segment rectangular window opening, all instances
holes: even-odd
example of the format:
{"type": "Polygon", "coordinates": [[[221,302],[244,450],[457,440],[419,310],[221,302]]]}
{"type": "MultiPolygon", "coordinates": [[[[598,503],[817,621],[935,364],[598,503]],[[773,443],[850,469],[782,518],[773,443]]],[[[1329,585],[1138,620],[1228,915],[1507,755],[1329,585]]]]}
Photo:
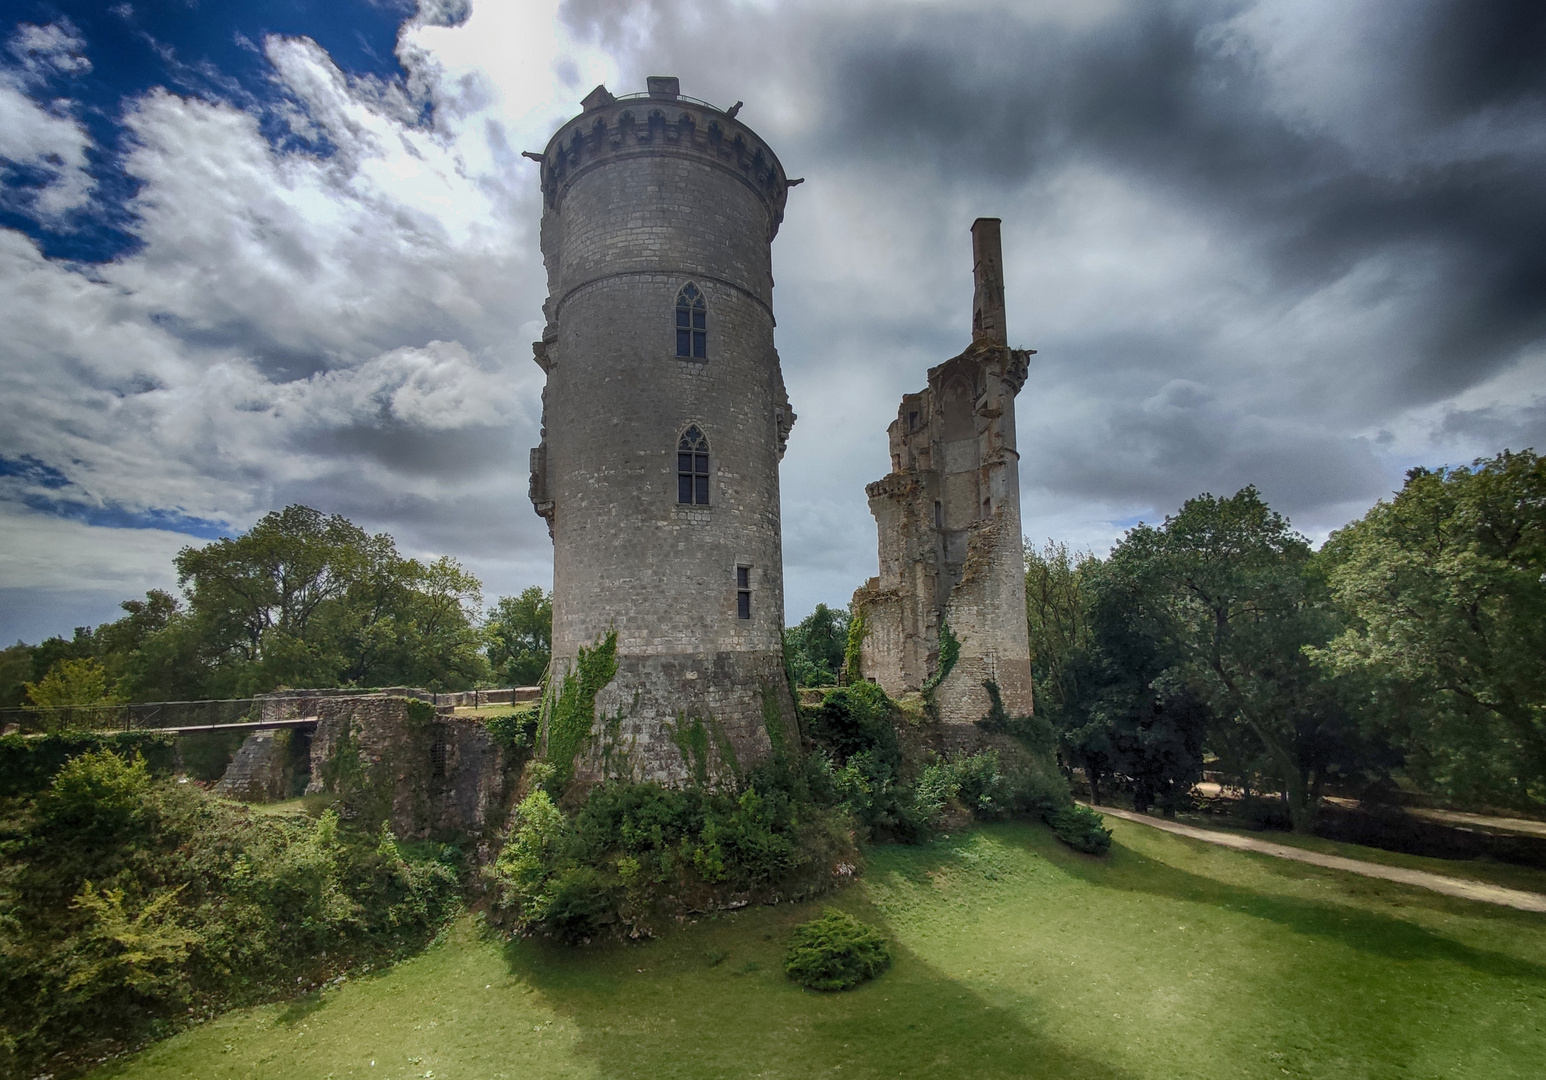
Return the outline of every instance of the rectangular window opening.
{"type": "Polygon", "coordinates": [[[708,506],[710,493],[709,487],[710,471],[709,454],[703,453],[678,452],[678,500],[679,504],[708,506]]]}
{"type": "Polygon", "coordinates": [[[739,619],[750,620],[751,614],[750,567],[744,566],[737,566],[737,614],[739,619]]]}

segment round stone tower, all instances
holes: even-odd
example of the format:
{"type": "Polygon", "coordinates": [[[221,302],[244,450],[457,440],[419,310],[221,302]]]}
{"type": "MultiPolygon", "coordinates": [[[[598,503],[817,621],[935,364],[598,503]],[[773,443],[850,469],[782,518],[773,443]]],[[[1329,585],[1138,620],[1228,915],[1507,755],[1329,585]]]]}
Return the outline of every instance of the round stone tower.
{"type": "Polygon", "coordinates": [[[575,669],[578,653],[616,634],[616,675],[597,695],[589,735],[545,733],[550,754],[576,744],[575,774],[583,779],[617,776],[680,783],[723,780],[796,746],[796,724],[782,659],[783,602],[778,467],[793,420],[773,339],[771,251],[790,183],[774,153],[735,114],[680,95],[676,78],[649,78],[649,92],[617,98],[598,86],[539,156],[544,203],[540,240],[548,277],[545,330],[533,353],[545,372],[542,443],[532,451],[531,499],[554,541],[553,688],[575,669]]]}

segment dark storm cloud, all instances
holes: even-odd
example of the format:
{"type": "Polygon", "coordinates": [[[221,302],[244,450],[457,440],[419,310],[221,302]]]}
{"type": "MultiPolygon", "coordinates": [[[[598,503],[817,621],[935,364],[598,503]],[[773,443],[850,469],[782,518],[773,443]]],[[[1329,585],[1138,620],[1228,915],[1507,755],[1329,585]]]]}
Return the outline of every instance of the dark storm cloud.
{"type": "Polygon", "coordinates": [[[524,447],[525,431],[518,440],[507,428],[481,425],[452,429],[425,429],[402,423],[386,422],[374,425],[357,425],[313,432],[298,442],[306,451],[328,458],[362,458],[408,476],[433,476],[456,481],[469,480],[497,469],[507,470],[517,455],[518,443],[524,447]]]}
{"type": "Polygon", "coordinates": [[[1029,24],[1003,13],[926,10],[826,38],[830,54],[815,68],[829,73],[835,109],[827,151],[934,168],[943,184],[1029,183],[1075,159],[1096,162],[1225,219],[1243,242],[1254,242],[1282,290],[1310,291],[1374,254],[1442,261],[1447,273],[1424,307],[1421,351],[1389,389],[1405,404],[1433,400],[1497,369],[1546,332],[1546,160],[1539,134],[1476,156],[1449,147],[1466,139],[1456,124],[1511,124],[1506,107],[1538,120],[1546,102],[1546,4],[1452,0],[1420,8],[1394,5],[1370,32],[1359,61],[1383,73],[1380,98],[1347,101],[1347,111],[1389,112],[1398,155],[1381,161],[1273,106],[1259,56],[1229,31],[1229,20],[1251,5],[1141,5],[1088,28],[1029,24]]]}
{"type": "Polygon", "coordinates": [[[1428,9],[1421,50],[1412,58],[1413,69],[1420,71],[1427,105],[1438,114],[1461,114],[1485,107],[1540,99],[1546,92],[1546,6],[1535,0],[1457,0],[1428,9]]]}
{"type": "Polygon", "coordinates": [[[1448,435],[1469,436],[1490,445],[1516,450],[1533,449],[1546,452],[1546,400],[1537,399],[1534,404],[1518,409],[1506,411],[1491,407],[1470,410],[1460,409],[1450,410],[1445,414],[1440,426],[1441,431],[1448,435]]]}

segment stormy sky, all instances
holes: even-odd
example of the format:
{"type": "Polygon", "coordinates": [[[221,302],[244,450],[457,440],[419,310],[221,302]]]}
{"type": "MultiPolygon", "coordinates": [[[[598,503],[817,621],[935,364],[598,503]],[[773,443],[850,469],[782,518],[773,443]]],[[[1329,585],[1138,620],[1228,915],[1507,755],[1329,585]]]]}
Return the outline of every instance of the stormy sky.
{"type": "Polygon", "coordinates": [[[543,296],[535,167],[527,160],[595,84],[638,92],[649,74],[678,74],[684,93],[741,111],[804,185],[794,190],[774,252],[779,349],[797,421],[782,472],[788,617],[842,602],[875,568],[875,538],[862,487],[888,468],[884,427],[929,367],[961,350],[969,334],[971,220],[1002,217],[1011,343],[1039,350],[1018,406],[1025,533],[1103,551],[1137,520],[1157,521],[1197,492],[1231,493],[1249,482],[1317,541],[1397,487],[1405,470],[1546,444],[1546,5],[1534,0],[1183,2],[598,2],[187,0],[109,5],[20,1],[0,49],[0,638],[33,640],[115,617],[117,601],[175,583],[170,560],[179,548],[243,530],[265,512],[299,501],[393,534],[408,554],[455,556],[483,579],[488,599],[552,580],[550,541],[526,499],[526,451],[536,440],[541,372],[529,359],[543,296]]]}

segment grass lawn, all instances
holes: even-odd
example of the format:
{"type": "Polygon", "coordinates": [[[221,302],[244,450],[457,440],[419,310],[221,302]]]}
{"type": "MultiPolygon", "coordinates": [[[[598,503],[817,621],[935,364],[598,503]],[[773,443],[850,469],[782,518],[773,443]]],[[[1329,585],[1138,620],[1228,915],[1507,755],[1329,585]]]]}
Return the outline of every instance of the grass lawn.
{"type": "Polygon", "coordinates": [[[783,978],[779,959],[789,927],[820,912],[821,904],[752,909],[680,927],[659,941],[572,951],[530,941],[507,944],[481,939],[472,920],[460,921],[444,941],[410,963],[289,1004],[235,1012],[97,1072],[94,1078],[482,1078],[956,1077],[1103,1080],[1198,1078],[1537,1078],[1546,1059],[1546,918],[1237,851],[1110,819],[1117,841],[1105,860],[1073,854],[1037,825],[986,826],[918,848],[889,847],[873,851],[864,880],[828,901],[882,926],[896,943],[897,964],[872,984],[837,996],[801,990],[783,978]]]}
{"type": "Polygon", "coordinates": [[[539,702],[532,701],[513,704],[487,704],[476,707],[460,706],[453,709],[453,715],[457,718],[478,718],[483,719],[523,712],[536,712],[539,702]]]}

